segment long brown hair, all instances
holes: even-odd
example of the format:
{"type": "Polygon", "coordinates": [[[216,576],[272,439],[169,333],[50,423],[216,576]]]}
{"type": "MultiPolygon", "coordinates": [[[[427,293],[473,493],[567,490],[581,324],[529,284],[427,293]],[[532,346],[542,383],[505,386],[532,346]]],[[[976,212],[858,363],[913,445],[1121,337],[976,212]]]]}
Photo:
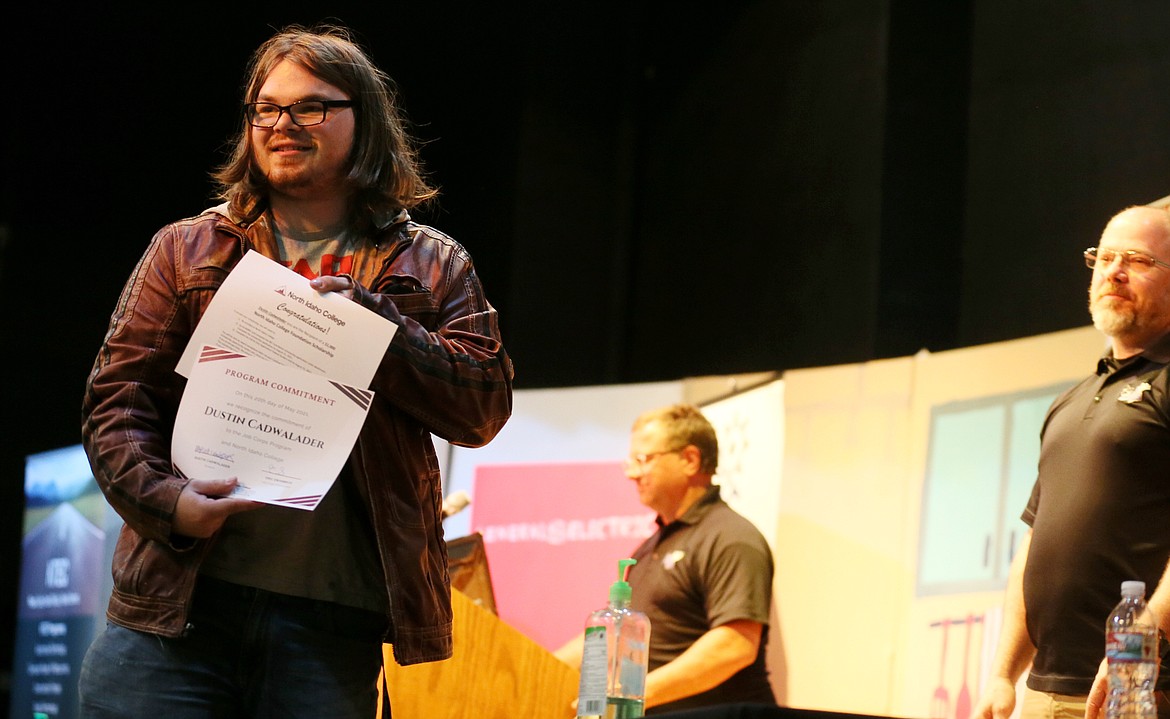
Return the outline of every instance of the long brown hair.
{"type": "MultiPolygon", "coordinates": [[[[396,89],[391,78],[376,67],[346,29],[336,26],[320,26],[310,29],[291,25],[277,33],[256,50],[249,64],[243,99],[244,103],[255,101],[262,85],[273,68],[283,60],[292,61],[326,82],[335,86],[355,100],[355,136],[347,182],[356,190],[352,221],[359,227],[367,226],[376,218],[414,207],[435,197],[438,192],[424,178],[413,140],[407,132],[397,104],[396,89]]],[[[241,127],[230,158],[212,174],[233,213],[247,222],[254,221],[267,207],[268,181],[256,166],[252,150],[250,126],[241,118],[241,127]]]]}

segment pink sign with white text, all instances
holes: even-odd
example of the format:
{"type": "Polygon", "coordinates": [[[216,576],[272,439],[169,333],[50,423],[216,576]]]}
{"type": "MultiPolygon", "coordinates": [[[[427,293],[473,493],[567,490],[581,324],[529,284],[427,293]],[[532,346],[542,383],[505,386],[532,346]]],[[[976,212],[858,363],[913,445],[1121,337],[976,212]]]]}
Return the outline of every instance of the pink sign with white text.
{"type": "Polygon", "coordinates": [[[475,472],[471,522],[471,531],[483,533],[498,613],[503,620],[551,651],[581,632],[589,613],[606,605],[610,585],[617,579],[617,560],[627,557],[655,530],[654,512],[639,503],[633,483],[625,477],[620,461],[552,464],[488,465],[478,467],[475,472]]]}

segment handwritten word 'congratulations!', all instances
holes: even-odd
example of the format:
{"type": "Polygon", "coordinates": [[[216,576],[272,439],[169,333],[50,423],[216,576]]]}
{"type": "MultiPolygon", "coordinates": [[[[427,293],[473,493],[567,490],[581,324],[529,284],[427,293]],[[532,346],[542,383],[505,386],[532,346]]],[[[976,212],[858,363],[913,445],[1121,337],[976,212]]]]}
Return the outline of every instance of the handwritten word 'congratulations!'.
{"type": "MultiPolygon", "coordinates": [[[[325,320],[332,322],[334,326],[342,327],[346,325],[345,321],[328,310],[317,305],[312,300],[298,295],[291,290],[285,290],[281,294],[298,303],[308,310],[315,312],[325,320]]],[[[287,304],[282,302],[277,306],[277,310],[286,314],[311,328],[327,335],[332,327],[321,324],[316,318],[302,313],[287,304]]]]}
{"type": "Polygon", "coordinates": [[[205,415],[225,420],[233,424],[238,424],[263,433],[278,436],[286,440],[311,447],[324,448],[324,441],[305,435],[287,430],[254,418],[249,419],[236,414],[209,406],[205,406],[205,415]]]}

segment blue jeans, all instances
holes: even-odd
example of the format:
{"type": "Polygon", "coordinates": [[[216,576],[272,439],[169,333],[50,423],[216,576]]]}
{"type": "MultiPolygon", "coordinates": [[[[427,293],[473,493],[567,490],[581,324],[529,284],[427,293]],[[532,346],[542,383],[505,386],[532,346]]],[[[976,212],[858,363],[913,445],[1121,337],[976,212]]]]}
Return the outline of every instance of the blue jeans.
{"type": "MultiPolygon", "coordinates": [[[[111,624],[92,644],[83,661],[80,677],[81,718],[86,719],[186,719],[303,718],[371,719],[376,716],[378,699],[377,683],[382,661],[382,638],[388,622],[381,614],[331,603],[297,598],[201,577],[192,608],[189,631],[183,638],[169,639],[111,624]]],[[[389,707],[383,707],[383,717],[389,717],[389,707]]]]}

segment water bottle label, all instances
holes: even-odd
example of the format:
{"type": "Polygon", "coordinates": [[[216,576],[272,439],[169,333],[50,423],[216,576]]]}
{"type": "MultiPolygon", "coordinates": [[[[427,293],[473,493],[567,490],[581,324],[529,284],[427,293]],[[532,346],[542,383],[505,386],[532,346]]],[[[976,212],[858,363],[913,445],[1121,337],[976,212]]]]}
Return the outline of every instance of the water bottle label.
{"type": "Polygon", "coordinates": [[[1155,659],[1157,651],[1156,635],[1143,632],[1107,632],[1106,641],[1106,658],[1112,662],[1132,662],[1151,661],[1155,659]]]}

